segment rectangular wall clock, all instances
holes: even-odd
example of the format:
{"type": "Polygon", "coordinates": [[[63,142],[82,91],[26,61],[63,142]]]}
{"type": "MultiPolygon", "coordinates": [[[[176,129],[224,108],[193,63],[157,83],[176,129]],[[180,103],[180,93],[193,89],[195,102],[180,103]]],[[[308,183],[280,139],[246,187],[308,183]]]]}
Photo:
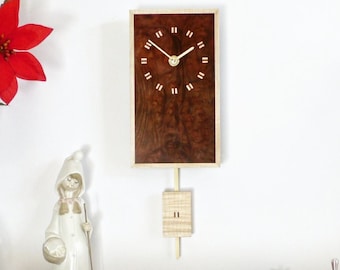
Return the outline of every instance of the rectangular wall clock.
{"type": "Polygon", "coordinates": [[[133,166],[180,167],[205,166],[217,166],[220,162],[220,158],[219,69],[219,25],[218,10],[130,10],[131,70],[132,146],[133,166]]]}

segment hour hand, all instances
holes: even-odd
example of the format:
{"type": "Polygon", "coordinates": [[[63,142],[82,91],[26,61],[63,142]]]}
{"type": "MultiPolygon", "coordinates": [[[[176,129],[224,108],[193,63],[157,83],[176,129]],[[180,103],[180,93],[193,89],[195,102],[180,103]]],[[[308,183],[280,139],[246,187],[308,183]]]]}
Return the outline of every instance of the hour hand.
{"type": "Polygon", "coordinates": [[[189,48],[185,51],[176,57],[179,59],[186,55],[195,49],[195,47],[193,46],[189,48]]]}
{"type": "Polygon", "coordinates": [[[168,63],[169,61],[169,65],[174,67],[178,65],[180,62],[180,60],[181,58],[189,53],[194,50],[195,47],[193,46],[189,48],[179,55],[178,56],[174,55],[170,57],[169,58],[168,63]]]}
{"type": "Polygon", "coordinates": [[[166,56],[169,58],[172,57],[160,47],[155,43],[151,40],[149,38],[148,42],[151,44],[157,49],[161,52],[166,56]]]}

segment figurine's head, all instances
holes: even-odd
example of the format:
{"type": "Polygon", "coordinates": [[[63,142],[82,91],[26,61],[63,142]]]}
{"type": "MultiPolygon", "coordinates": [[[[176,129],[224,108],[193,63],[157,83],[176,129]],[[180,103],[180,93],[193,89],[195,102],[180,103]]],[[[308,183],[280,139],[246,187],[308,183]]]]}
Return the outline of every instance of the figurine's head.
{"type": "Polygon", "coordinates": [[[71,157],[66,158],[57,179],[56,189],[61,197],[65,197],[66,192],[68,194],[72,193],[72,197],[79,197],[84,193],[85,189],[85,184],[83,176],[83,171],[81,161],[83,156],[82,152],[79,151],[70,156],[71,157]]]}
{"type": "Polygon", "coordinates": [[[69,175],[61,181],[60,181],[57,189],[61,198],[76,198],[80,196],[83,191],[83,183],[81,175],[77,173],[74,173],[69,175]]]}
{"type": "Polygon", "coordinates": [[[66,191],[71,191],[76,192],[74,191],[80,190],[80,189],[82,185],[82,179],[80,174],[75,173],[69,175],[60,183],[60,187],[64,189],[66,191]]]}

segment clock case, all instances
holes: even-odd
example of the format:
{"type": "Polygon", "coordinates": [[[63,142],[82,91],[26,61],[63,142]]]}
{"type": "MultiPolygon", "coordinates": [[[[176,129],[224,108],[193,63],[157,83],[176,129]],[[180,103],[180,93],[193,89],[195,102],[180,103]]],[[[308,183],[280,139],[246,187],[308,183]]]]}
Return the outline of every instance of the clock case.
{"type": "MultiPolygon", "coordinates": [[[[200,10],[130,10],[130,46],[131,130],[132,166],[137,167],[207,167],[220,165],[220,83],[219,60],[219,18],[217,9],[200,10]],[[188,66],[194,69],[202,64],[204,55],[209,55],[207,68],[203,69],[205,77],[196,84],[194,89],[187,89],[183,83],[178,88],[178,94],[171,93],[169,88],[164,87],[161,92],[157,87],[158,82],[157,73],[157,68],[162,68],[154,62],[161,58],[166,59],[159,51],[154,48],[148,49],[144,47],[150,38],[156,41],[164,35],[171,36],[177,43],[189,39],[188,34],[192,33],[191,41],[200,53],[190,54],[180,59],[184,63],[198,57],[196,66],[188,66]],[[153,69],[154,78],[148,80],[146,76],[149,67],[156,68],[156,73],[153,69]],[[204,42],[205,48],[198,50],[199,42],[204,42]],[[176,33],[172,32],[174,27],[176,27],[176,33]]],[[[177,83],[185,82],[182,71],[175,79],[177,83]]],[[[188,47],[183,47],[179,50],[184,51],[188,47]]],[[[181,62],[177,69],[182,69],[181,62]]],[[[177,53],[170,50],[169,54],[177,53]]]]}

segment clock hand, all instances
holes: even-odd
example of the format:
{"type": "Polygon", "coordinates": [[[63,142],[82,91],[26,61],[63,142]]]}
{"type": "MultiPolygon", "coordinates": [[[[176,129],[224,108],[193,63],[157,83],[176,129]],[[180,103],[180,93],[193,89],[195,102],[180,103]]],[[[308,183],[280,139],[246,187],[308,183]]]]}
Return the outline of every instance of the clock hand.
{"type": "Polygon", "coordinates": [[[155,43],[149,39],[148,42],[151,44],[166,56],[169,58],[172,57],[167,53],[155,43]]]}
{"type": "Polygon", "coordinates": [[[174,67],[178,65],[180,62],[180,60],[181,58],[189,53],[194,50],[195,47],[193,46],[191,47],[179,55],[178,56],[174,55],[170,57],[169,58],[168,63],[169,61],[169,65],[174,67]]]}
{"type": "Polygon", "coordinates": [[[181,58],[192,51],[195,47],[193,46],[188,49],[179,55],[177,56],[175,55],[171,56],[155,43],[151,40],[149,38],[148,42],[154,46],[157,49],[161,52],[166,56],[168,57],[168,59],[169,65],[173,66],[173,67],[178,65],[179,63],[180,58],[181,58]]]}
{"type": "Polygon", "coordinates": [[[177,59],[180,59],[181,58],[195,49],[195,47],[193,46],[191,47],[179,55],[178,54],[177,59]]]}

